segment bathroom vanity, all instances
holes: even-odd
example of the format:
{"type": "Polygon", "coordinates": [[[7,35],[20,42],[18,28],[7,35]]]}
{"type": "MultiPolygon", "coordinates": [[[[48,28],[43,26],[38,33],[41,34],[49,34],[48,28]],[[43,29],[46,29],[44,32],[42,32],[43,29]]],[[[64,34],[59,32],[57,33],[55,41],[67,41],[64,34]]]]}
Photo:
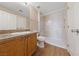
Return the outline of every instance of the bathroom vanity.
{"type": "Polygon", "coordinates": [[[0,56],[30,56],[36,51],[37,47],[37,32],[15,32],[17,33],[12,33],[0,35],[0,56]]]}

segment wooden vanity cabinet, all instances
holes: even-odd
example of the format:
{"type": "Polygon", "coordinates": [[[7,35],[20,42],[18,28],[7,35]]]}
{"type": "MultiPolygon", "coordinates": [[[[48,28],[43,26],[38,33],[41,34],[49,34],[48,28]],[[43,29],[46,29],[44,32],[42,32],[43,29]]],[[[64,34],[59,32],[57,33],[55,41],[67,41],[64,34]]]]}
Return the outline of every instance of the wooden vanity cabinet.
{"type": "Polygon", "coordinates": [[[15,45],[16,49],[15,54],[17,56],[24,56],[25,54],[25,49],[24,51],[25,47],[25,36],[18,36],[17,38],[16,36],[16,41],[15,45]]]}
{"type": "Polygon", "coordinates": [[[34,34],[30,34],[26,36],[25,35],[23,36],[19,36],[10,38],[5,40],[1,42],[0,43],[0,56],[28,56],[26,55],[30,56],[34,53],[37,47],[37,40],[36,33],[32,33],[34,34]]]}
{"type": "Polygon", "coordinates": [[[27,42],[28,52],[28,56],[30,56],[36,51],[37,45],[37,38],[36,33],[32,34],[31,34],[27,36],[28,41],[27,42]]]}
{"type": "Polygon", "coordinates": [[[3,44],[0,44],[0,55],[3,56],[11,56],[15,54],[16,48],[14,44],[15,44],[15,40],[12,40],[15,38],[11,38],[11,40],[7,39],[7,41],[0,42],[3,44]]]}
{"type": "Polygon", "coordinates": [[[19,37],[11,38],[6,42],[5,40],[1,45],[0,43],[0,55],[5,56],[24,56],[24,41],[25,37],[21,37],[23,36],[19,37]]]}
{"type": "Polygon", "coordinates": [[[1,44],[0,47],[0,56],[7,56],[11,53],[9,53],[10,47],[9,47],[5,44],[1,44]]]}

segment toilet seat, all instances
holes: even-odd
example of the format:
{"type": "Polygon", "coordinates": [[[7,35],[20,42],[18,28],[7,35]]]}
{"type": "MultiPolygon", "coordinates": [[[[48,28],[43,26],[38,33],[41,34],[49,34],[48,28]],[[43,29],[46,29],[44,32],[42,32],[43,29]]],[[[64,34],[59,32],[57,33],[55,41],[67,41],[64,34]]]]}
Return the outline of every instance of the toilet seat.
{"type": "Polygon", "coordinates": [[[38,36],[38,40],[40,41],[44,41],[45,39],[46,38],[42,36],[38,36]]]}

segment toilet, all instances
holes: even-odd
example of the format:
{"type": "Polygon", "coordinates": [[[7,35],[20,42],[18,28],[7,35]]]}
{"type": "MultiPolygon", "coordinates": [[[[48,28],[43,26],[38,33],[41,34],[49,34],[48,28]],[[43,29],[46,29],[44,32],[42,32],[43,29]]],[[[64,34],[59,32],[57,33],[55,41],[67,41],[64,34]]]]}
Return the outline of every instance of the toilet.
{"type": "Polygon", "coordinates": [[[41,36],[38,36],[37,39],[38,41],[37,46],[40,48],[44,48],[45,37],[41,36]]]}

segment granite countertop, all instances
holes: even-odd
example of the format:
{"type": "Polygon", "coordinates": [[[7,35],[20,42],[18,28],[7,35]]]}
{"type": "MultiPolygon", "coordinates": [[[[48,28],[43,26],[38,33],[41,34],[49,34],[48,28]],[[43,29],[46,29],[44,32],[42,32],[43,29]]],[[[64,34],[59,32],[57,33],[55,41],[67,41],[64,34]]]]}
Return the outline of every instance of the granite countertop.
{"type": "Polygon", "coordinates": [[[33,33],[37,33],[37,32],[25,31],[23,32],[16,32],[12,33],[2,34],[0,36],[0,40],[9,38],[18,36],[31,34],[33,33]]]}

